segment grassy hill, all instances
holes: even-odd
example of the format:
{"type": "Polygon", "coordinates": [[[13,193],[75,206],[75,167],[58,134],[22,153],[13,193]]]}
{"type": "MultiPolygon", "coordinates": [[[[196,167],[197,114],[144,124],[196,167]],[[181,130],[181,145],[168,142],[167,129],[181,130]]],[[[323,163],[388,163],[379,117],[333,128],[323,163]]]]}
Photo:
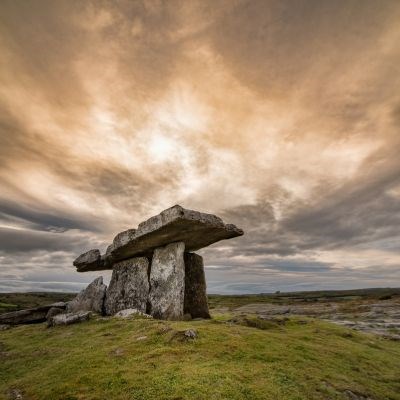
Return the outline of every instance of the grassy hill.
{"type": "Polygon", "coordinates": [[[400,399],[400,344],[370,335],[355,332],[323,321],[293,318],[255,324],[251,317],[232,323],[229,314],[220,314],[207,321],[167,322],[146,319],[122,320],[98,317],[88,322],[64,327],[46,328],[44,324],[18,327],[0,332],[0,398],[85,400],[104,399],[158,400],[209,399],[269,399],[273,400],[328,399],[400,399]],[[191,328],[197,330],[198,338],[185,340],[178,332],[191,328]]]}

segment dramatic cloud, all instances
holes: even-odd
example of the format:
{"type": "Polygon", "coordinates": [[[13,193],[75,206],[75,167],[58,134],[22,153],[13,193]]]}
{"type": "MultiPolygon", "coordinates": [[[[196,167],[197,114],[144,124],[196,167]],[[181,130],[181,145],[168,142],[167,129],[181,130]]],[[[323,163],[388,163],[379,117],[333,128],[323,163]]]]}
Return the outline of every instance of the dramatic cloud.
{"type": "Polygon", "coordinates": [[[115,234],[174,204],[218,214],[246,230],[244,237],[216,244],[201,252],[205,257],[210,292],[245,292],[400,285],[400,46],[400,3],[394,0],[298,1],[267,0],[165,1],[38,1],[2,0],[0,10],[0,291],[29,290],[80,290],[94,275],[76,273],[70,263],[79,253],[93,246],[104,250],[115,234]]]}

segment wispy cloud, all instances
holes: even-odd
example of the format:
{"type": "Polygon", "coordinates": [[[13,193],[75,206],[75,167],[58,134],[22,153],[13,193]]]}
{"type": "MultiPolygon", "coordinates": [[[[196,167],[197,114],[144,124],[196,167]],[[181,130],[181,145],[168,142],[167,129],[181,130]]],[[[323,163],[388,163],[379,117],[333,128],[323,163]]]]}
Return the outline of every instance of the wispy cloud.
{"type": "Polygon", "coordinates": [[[249,1],[190,1],[80,2],[39,0],[34,2],[2,1],[0,17],[0,290],[77,290],[92,277],[76,274],[71,264],[76,255],[94,245],[103,249],[118,231],[133,227],[146,218],[174,204],[218,214],[246,230],[245,236],[203,249],[210,291],[228,292],[399,285],[400,162],[399,158],[400,90],[400,5],[395,1],[249,1]]]}

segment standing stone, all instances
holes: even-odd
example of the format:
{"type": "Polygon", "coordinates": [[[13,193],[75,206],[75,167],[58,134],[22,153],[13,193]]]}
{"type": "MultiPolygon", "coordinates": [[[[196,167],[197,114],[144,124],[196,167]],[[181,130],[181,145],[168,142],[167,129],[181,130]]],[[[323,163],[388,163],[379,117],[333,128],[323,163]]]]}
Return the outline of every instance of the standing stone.
{"type": "Polygon", "coordinates": [[[185,314],[190,314],[192,318],[210,318],[206,290],[206,284],[203,259],[199,254],[185,252],[184,256],[185,268],[185,288],[184,311],[185,314]]]}
{"type": "Polygon", "coordinates": [[[72,300],[68,303],[67,308],[67,313],[75,313],[81,311],[92,311],[99,314],[103,314],[104,308],[104,302],[107,286],[103,284],[103,277],[98,277],[91,283],[72,300]]]}
{"type": "Polygon", "coordinates": [[[185,273],[184,256],[185,245],[182,241],[168,245],[164,247],[160,247],[155,249],[152,260],[150,276],[150,291],[149,298],[151,315],[156,318],[171,320],[177,320],[182,318],[183,314],[184,304],[185,273]]]}
{"type": "Polygon", "coordinates": [[[141,312],[146,313],[146,309],[149,290],[149,284],[148,275],[149,263],[146,257],[140,257],[126,260],[114,264],[112,276],[106,295],[105,304],[105,311],[107,315],[112,315],[122,310],[135,308],[141,312]]]}

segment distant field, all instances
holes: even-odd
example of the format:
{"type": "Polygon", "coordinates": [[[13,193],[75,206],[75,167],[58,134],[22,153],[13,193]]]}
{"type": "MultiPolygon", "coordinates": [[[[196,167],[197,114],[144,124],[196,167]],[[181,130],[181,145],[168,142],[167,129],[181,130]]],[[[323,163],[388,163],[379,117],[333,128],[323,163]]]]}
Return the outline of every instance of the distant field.
{"type": "MultiPolygon", "coordinates": [[[[230,309],[245,305],[252,303],[263,303],[290,304],[300,302],[348,301],[347,300],[367,299],[376,300],[392,296],[400,296],[400,288],[378,288],[374,289],[366,289],[335,291],[318,291],[300,292],[244,295],[220,295],[212,294],[208,296],[210,309],[225,307],[230,309]]],[[[12,311],[49,304],[54,302],[63,301],[69,301],[77,295],[72,293],[44,292],[36,293],[30,292],[28,293],[0,293],[0,313],[12,311]]]]}
{"type": "Polygon", "coordinates": [[[208,296],[210,308],[225,307],[230,309],[253,303],[292,304],[302,302],[317,302],[363,300],[378,300],[400,295],[400,288],[373,288],[371,289],[363,289],[332,291],[318,291],[296,292],[283,293],[244,295],[214,295],[212,294],[208,296]]]}
{"type": "Polygon", "coordinates": [[[40,292],[38,293],[30,292],[28,293],[0,293],[0,313],[3,313],[23,309],[36,307],[49,304],[60,301],[69,301],[77,295],[69,293],[47,292],[40,292]]]}

